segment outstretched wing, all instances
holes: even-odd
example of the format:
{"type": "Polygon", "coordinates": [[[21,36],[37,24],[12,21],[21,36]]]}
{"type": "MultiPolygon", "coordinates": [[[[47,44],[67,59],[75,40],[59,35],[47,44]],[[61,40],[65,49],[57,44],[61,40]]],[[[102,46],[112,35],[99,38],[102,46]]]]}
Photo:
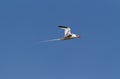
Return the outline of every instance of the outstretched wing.
{"type": "Polygon", "coordinates": [[[64,29],[64,37],[66,37],[70,35],[71,35],[71,29],[69,27],[63,26],[57,26],[60,27],[62,29],[64,29]]]}

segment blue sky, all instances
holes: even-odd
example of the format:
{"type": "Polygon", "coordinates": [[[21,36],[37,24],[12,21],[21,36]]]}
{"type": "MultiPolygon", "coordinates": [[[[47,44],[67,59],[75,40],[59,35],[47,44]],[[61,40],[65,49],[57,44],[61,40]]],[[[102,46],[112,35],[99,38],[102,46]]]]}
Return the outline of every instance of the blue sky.
{"type": "Polygon", "coordinates": [[[58,0],[5,0],[0,1],[0,61],[0,79],[120,79],[120,62],[119,64],[120,58],[120,30],[119,32],[120,26],[120,0],[58,0]],[[63,36],[63,31],[57,27],[59,25],[64,25],[72,27],[72,32],[80,35],[81,37],[80,39],[76,39],[65,41],[60,41],[43,43],[39,43],[40,41],[58,38],[63,36]]]}

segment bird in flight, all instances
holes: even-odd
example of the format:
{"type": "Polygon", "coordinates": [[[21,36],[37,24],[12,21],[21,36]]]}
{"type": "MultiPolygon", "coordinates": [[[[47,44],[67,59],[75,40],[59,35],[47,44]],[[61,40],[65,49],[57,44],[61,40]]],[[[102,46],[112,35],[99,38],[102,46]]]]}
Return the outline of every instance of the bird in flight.
{"type": "Polygon", "coordinates": [[[60,40],[67,40],[76,38],[80,38],[80,36],[76,34],[71,33],[71,29],[69,27],[65,26],[57,26],[60,28],[64,30],[64,37],[58,39],[54,39],[50,40],[42,41],[43,42],[55,41],[60,40]]]}

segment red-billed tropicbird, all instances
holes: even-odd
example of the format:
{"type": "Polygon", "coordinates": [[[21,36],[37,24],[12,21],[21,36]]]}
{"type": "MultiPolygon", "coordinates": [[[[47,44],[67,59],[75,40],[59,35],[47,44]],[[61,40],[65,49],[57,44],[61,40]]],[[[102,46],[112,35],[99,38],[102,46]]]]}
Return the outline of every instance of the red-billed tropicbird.
{"type": "Polygon", "coordinates": [[[64,30],[64,37],[62,38],[49,40],[43,41],[41,42],[46,42],[59,40],[67,40],[76,38],[80,38],[80,36],[76,34],[71,33],[71,29],[69,27],[63,26],[57,26],[60,28],[64,30]]]}

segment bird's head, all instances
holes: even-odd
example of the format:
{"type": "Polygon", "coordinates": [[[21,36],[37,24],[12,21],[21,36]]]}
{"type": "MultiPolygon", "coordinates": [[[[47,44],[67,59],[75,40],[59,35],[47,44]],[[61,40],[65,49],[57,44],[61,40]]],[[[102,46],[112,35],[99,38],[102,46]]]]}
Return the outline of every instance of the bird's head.
{"type": "Polygon", "coordinates": [[[80,35],[76,35],[76,38],[80,38],[80,35]]]}
{"type": "Polygon", "coordinates": [[[80,35],[74,34],[72,34],[72,37],[75,38],[80,38],[80,35]]]}

